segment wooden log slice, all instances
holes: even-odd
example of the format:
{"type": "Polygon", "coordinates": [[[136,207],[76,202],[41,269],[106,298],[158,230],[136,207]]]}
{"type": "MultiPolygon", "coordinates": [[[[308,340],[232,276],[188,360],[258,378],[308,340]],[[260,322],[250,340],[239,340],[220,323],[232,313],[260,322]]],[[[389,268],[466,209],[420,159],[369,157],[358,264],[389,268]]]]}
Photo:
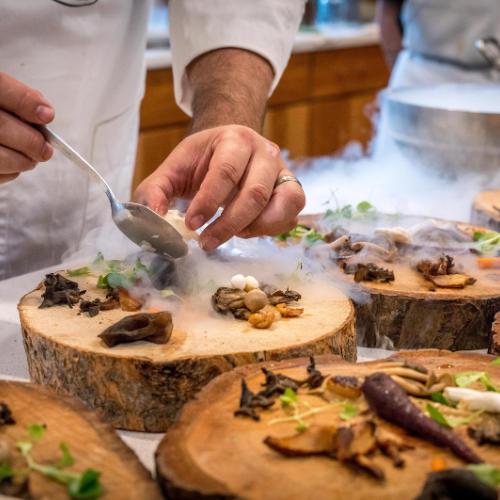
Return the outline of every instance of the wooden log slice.
{"type": "MultiPolygon", "coordinates": [[[[116,310],[104,312],[91,319],[87,314],[79,315],[67,306],[58,306],[40,310],[42,289],[38,289],[23,297],[19,305],[24,344],[32,381],[51,387],[58,392],[70,394],[86,402],[89,408],[95,409],[104,420],[117,428],[141,431],[162,432],[166,430],[184,404],[214,377],[235,367],[252,363],[328,353],[338,354],[345,360],[356,361],[356,342],[354,324],[354,311],[351,301],[336,288],[319,283],[314,297],[303,296],[304,314],[298,318],[283,319],[266,330],[255,329],[246,322],[231,320],[210,313],[210,307],[174,316],[174,330],[170,341],[163,346],[143,341],[107,348],[97,336],[106,328],[131,313],[116,310]]],[[[91,300],[100,297],[103,301],[107,291],[96,289],[96,279],[92,277],[73,278],[78,281],[81,290],[88,290],[86,297],[91,300]]]]}
{"type": "Polygon", "coordinates": [[[500,355],[500,311],[495,315],[492,327],[490,342],[488,352],[490,354],[498,356],[500,355]]]}
{"type": "MultiPolygon", "coordinates": [[[[369,260],[380,266],[394,271],[395,281],[389,284],[377,282],[364,282],[356,284],[352,275],[346,275],[333,261],[330,270],[335,278],[349,285],[355,308],[358,343],[367,347],[382,347],[400,349],[410,349],[433,348],[457,350],[483,349],[489,347],[491,328],[496,312],[500,311],[500,270],[477,268],[472,256],[466,259],[466,270],[478,281],[473,285],[467,286],[463,289],[448,289],[435,287],[408,264],[390,263],[374,260],[369,260]]],[[[457,227],[465,233],[471,234],[476,231],[484,232],[485,228],[457,222],[457,227]]],[[[324,216],[316,215],[303,219],[303,223],[314,226],[324,216]]]]}
{"type": "Polygon", "coordinates": [[[471,223],[483,226],[497,232],[500,232],[500,190],[496,190],[494,191],[488,191],[479,193],[474,199],[471,210],[471,223]]]}
{"type": "MultiPolygon", "coordinates": [[[[214,380],[200,392],[195,400],[186,405],[179,419],[160,444],[156,453],[157,477],[167,498],[198,500],[310,500],[368,500],[379,499],[390,500],[413,499],[417,497],[427,479],[432,458],[443,458],[448,468],[464,467],[464,463],[449,452],[420,439],[410,437],[402,430],[386,422],[387,429],[401,436],[415,448],[401,453],[406,462],[405,468],[395,469],[388,457],[376,456],[372,460],[385,471],[386,483],[381,483],[362,472],[354,470],[329,457],[317,456],[286,458],[266,446],[263,442],[267,436],[284,437],[294,435],[297,422],[284,422],[268,425],[277,415],[284,416],[279,404],[259,413],[261,420],[256,422],[248,418],[236,417],[232,414],[238,407],[241,388],[241,378],[245,378],[249,388],[254,392],[260,391],[264,377],[260,370],[262,366],[297,379],[304,379],[309,359],[296,359],[273,363],[265,363],[239,368],[214,380]]],[[[412,359],[434,371],[455,373],[474,370],[483,370],[488,362],[495,360],[493,356],[470,353],[455,353],[439,350],[423,350],[396,353],[390,359],[412,359]]],[[[380,361],[356,364],[347,363],[334,356],[329,355],[316,358],[316,366],[324,374],[364,377],[376,371],[380,361]]],[[[500,448],[488,445],[478,446],[467,435],[465,425],[453,430],[486,462],[500,467],[500,448]]],[[[308,418],[307,423],[323,425],[342,425],[337,410],[331,409],[308,418]]],[[[315,407],[325,403],[316,396],[299,395],[315,407]]],[[[493,367],[490,371],[494,378],[500,377],[500,367],[493,367]]]]}
{"type": "MultiPolygon", "coordinates": [[[[160,500],[162,496],[156,483],[149,472],[144,468],[132,450],[127,447],[111,426],[100,421],[96,414],[89,411],[81,402],[69,397],[58,395],[48,389],[34,384],[0,381],[0,401],[8,405],[15,421],[15,425],[5,425],[0,428],[0,440],[8,442],[12,451],[12,466],[16,471],[26,467],[26,461],[16,449],[16,442],[29,439],[27,428],[32,424],[46,424],[46,430],[42,438],[34,444],[31,454],[35,462],[45,465],[55,464],[63,454],[59,448],[61,442],[66,444],[75,461],[74,465],[64,470],[80,473],[90,468],[101,472],[100,479],[104,492],[100,499],[160,500]]],[[[37,472],[31,472],[29,476],[29,488],[33,499],[68,500],[67,487],[51,480],[37,472]]]]}

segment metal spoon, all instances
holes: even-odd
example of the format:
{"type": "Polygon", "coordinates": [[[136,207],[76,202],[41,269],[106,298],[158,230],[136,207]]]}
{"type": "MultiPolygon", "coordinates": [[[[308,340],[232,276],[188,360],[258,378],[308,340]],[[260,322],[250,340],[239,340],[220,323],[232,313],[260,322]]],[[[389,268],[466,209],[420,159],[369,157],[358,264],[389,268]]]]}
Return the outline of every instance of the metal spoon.
{"type": "Polygon", "coordinates": [[[63,140],[48,128],[37,124],[36,127],[50,144],[99,184],[106,194],[111,204],[113,221],[121,232],[136,244],[142,247],[150,245],[156,254],[173,258],[179,258],[185,256],[188,252],[188,247],[185,241],[177,230],[159,215],[143,205],[135,203],[120,203],[116,198],[108,185],[92,166],[63,140]]]}

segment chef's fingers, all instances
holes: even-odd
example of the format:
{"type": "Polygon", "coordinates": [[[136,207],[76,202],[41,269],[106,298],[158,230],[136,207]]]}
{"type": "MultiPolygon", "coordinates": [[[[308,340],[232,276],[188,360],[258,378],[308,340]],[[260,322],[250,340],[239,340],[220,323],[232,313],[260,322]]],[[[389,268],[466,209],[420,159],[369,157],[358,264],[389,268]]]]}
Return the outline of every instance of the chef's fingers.
{"type": "Polygon", "coordinates": [[[0,185],[14,180],[21,174],[19,173],[16,173],[12,174],[6,174],[4,175],[0,174],[0,185]]]}
{"type": "Polygon", "coordinates": [[[212,156],[209,163],[208,170],[202,182],[198,191],[194,197],[186,214],[186,224],[191,231],[198,229],[215,215],[217,211],[239,183],[246,169],[252,154],[251,134],[256,134],[245,127],[235,126],[216,137],[212,146],[212,156]]]}
{"type": "MultiPolygon", "coordinates": [[[[304,207],[306,199],[304,192],[300,185],[294,182],[285,182],[274,189],[273,194],[269,203],[259,216],[243,230],[237,234],[238,237],[247,238],[264,235],[275,236],[285,233],[293,229],[298,222],[297,216],[304,207]]],[[[292,175],[289,171],[282,171],[279,176],[292,175]]]]}
{"type": "Polygon", "coordinates": [[[0,145],[4,146],[19,152],[36,161],[47,161],[52,157],[53,149],[51,145],[47,143],[41,133],[26,123],[7,112],[0,110],[0,145]]]}
{"type": "Polygon", "coordinates": [[[137,188],[134,194],[134,201],[148,207],[155,212],[162,216],[166,214],[168,210],[170,202],[173,196],[173,187],[168,177],[159,175],[155,172],[143,181],[137,188]]]}
{"type": "Polygon", "coordinates": [[[51,122],[54,118],[55,113],[53,108],[40,92],[25,85],[6,74],[0,72],[0,108],[10,112],[29,122],[37,124],[46,124],[51,122]]]}
{"type": "Polygon", "coordinates": [[[24,172],[31,170],[36,166],[38,162],[18,152],[6,147],[0,145],[0,174],[14,174],[24,172]]]}
{"type": "Polygon", "coordinates": [[[251,158],[241,182],[240,190],[223,211],[222,215],[218,218],[203,231],[200,237],[200,245],[204,250],[211,251],[227,241],[252,223],[266,207],[271,197],[279,169],[283,161],[279,155],[271,154],[264,144],[260,143],[258,149],[251,158]]]}

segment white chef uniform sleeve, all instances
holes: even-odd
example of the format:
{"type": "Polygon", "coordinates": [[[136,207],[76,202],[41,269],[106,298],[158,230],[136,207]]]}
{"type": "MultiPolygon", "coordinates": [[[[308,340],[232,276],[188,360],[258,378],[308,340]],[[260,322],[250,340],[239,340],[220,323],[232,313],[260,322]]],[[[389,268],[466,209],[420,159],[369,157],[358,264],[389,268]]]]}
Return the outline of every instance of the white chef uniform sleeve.
{"type": "Polygon", "coordinates": [[[192,91],[187,78],[186,68],[192,60],[206,52],[227,47],[239,48],[255,52],[269,61],[274,71],[274,77],[270,94],[273,92],[288,62],[298,28],[303,15],[305,0],[169,0],[169,11],[170,39],[172,53],[172,62],[176,102],[184,112],[191,116],[192,91]]]}

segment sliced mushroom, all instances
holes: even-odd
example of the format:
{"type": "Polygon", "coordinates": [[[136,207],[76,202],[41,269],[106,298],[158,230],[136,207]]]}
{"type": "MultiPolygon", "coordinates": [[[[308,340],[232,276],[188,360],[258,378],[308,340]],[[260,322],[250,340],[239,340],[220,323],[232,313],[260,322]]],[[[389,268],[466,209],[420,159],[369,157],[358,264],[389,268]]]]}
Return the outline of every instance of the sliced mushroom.
{"type": "Polygon", "coordinates": [[[312,425],[304,431],[291,437],[279,438],[269,436],[263,441],[267,446],[283,455],[291,457],[316,455],[321,454],[333,455],[335,451],[335,442],[334,438],[337,430],[335,426],[328,426],[312,425]]]}
{"type": "Polygon", "coordinates": [[[395,368],[389,367],[391,368],[386,368],[382,370],[378,369],[378,371],[382,371],[385,373],[392,375],[396,375],[400,377],[403,377],[423,382],[427,382],[429,378],[429,375],[424,374],[411,369],[406,368],[402,367],[393,367],[395,368]]]}
{"type": "Polygon", "coordinates": [[[389,374],[394,381],[400,385],[408,394],[419,397],[427,397],[430,393],[428,389],[421,383],[414,380],[409,379],[401,377],[397,375],[389,374]]]}
{"type": "Polygon", "coordinates": [[[282,304],[277,304],[275,307],[283,317],[297,317],[301,315],[304,311],[304,307],[291,307],[284,303],[280,303],[282,304]]]}
{"type": "Polygon", "coordinates": [[[405,443],[396,435],[379,425],[375,431],[375,438],[379,447],[383,453],[391,458],[395,467],[403,467],[405,463],[403,458],[400,456],[399,452],[405,450],[414,448],[413,447],[405,443]]]}

